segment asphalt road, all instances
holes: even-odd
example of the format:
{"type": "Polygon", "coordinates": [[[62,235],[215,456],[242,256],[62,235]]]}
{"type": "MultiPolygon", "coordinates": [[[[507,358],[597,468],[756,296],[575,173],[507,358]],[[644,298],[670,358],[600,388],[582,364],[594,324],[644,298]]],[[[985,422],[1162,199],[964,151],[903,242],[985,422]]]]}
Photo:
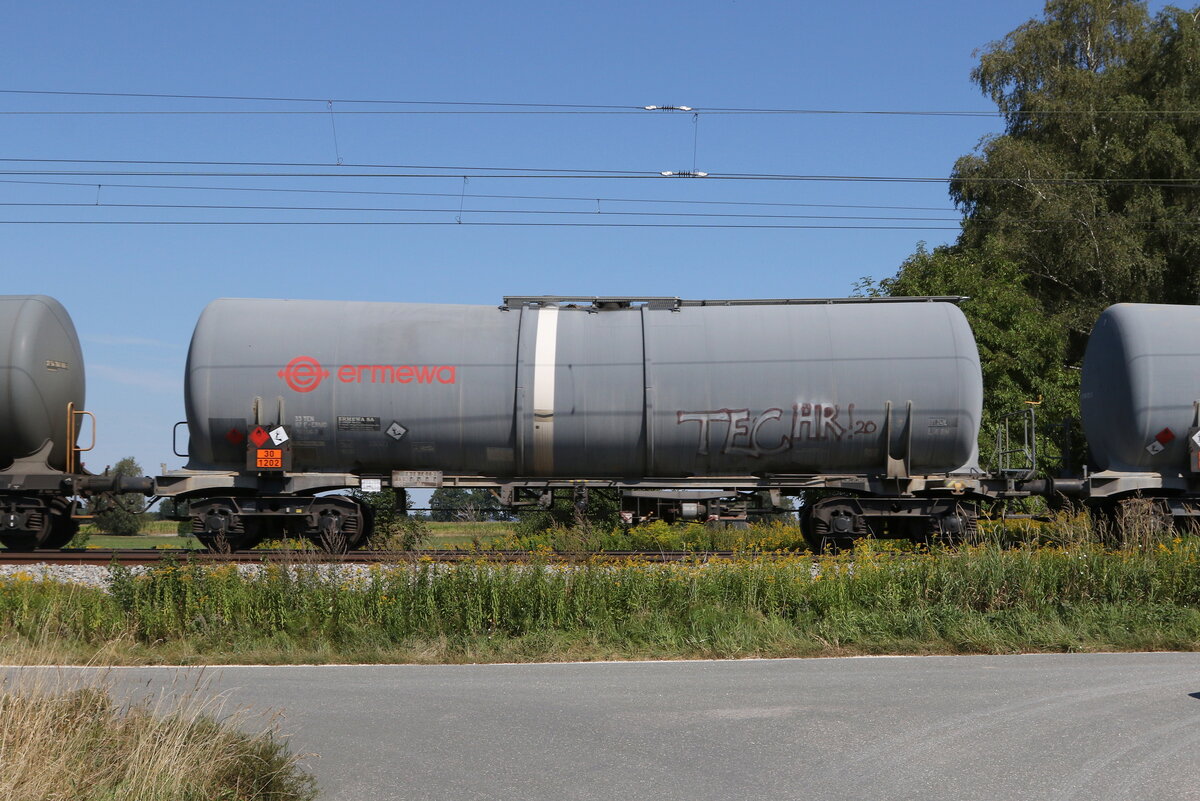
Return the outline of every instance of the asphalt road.
{"type": "MultiPolygon", "coordinates": [[[[235,703],[279,709],[295,750],[314,754],[309,761],[329,799],[849,799],[1089,799],[1200,799],[1200,654],[1120,654],[468,666],[230,667],[205,669],[205,680],[235,703]]],[[[112,670],[107,681],[142,694],[194,682],[165,667],[112,670]]]]}

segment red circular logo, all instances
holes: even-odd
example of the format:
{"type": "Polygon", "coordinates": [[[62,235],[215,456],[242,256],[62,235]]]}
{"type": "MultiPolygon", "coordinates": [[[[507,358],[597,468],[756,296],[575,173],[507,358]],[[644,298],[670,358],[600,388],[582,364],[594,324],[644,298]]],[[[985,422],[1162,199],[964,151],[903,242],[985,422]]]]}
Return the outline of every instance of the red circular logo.
{"type": "Polygon", "coordinates": [[[325,377],[330,375],[329,371],[323,369],[318,361],[308,356],[298,356],[291,360],[286,367],[278,372],[278,376],[285,381],[289,388],[297,392],[306,393],[316,389],[325,377]]]}

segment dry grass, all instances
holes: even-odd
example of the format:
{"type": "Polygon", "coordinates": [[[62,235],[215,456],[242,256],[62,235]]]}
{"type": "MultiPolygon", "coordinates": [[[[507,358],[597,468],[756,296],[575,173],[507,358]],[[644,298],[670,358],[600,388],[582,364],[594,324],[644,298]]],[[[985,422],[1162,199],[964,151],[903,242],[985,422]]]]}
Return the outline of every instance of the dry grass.
{"type": "MultiPolygon", "coordinates": [[[[227,710],[223,697],[212,694],[202,674],[182,686],[167,687],[154,698],[120,698],[113,692],[112,677],[102,670],[72,671],[46,667],[7,670],[0,680],[0,798],[10,801],[110,801],[132,799],[143,801],[293,801],[316,798],[315,780],[300,765],[278,733],[277,722],[256,717],[244,709],[227,710]]],[[[28,651],[28,656],[53,657],[57,649],[44,643],[28,651]]]]}

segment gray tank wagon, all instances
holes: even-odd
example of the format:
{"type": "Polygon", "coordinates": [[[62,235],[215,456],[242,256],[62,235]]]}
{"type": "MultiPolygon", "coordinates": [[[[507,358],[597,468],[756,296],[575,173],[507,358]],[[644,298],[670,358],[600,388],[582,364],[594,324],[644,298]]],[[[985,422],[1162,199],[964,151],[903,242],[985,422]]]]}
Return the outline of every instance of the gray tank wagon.
{"type": "Polygon", "coordinates": [[[978,352],[967,321],[950,299],[684,301],[673,298],[507,298],[500,307],[226,298],[209,304],[195,328],[184,377],[190,459],[185,470],[158,478],[159,494],[190,498],[194,531],[212,547],[243,547],[263,535],[304,534],[337,549],[358,543],[371,525],[355,502],[343,496],[314,497],[317,492],[348,487],[488,486],[511,504],[602,486],[634,490],[767,490],[775,496],[818,488],[843,492],[809,507],[807,524],[817,540],[883,532],[906,536],[964,532],[974,524],[973,498],[991,497],[976,468],[982,389],[978,352]]]}
{"type": "Polygon", "coordinates": [[[49,442],[50,447],[44,458],[46,465],[58,471],[65,470],[68,452],[69,408],[84,409],[85,381],[82,352],[74,325],[65,308],[55,299],[42,295],[0,297],[0,394],[0,466],[8,467],[16,460],[34,456],[49,442]]]}
{"type": "Polygon", "coordinates": [[[1133,498],[1150,499],[1156,517],[1184,522],[1200,516],[1200,306],[1144,304],[1117,304],[1106,309],[1095,324],[1087,345],[1081,376],[1081,414],[1084,433],[1099,471],[1085,475],[1080,491],[1099,512],[1115,514],[1121,503],[1133,498]]]}
{"type": "Polygon", "coordinates": [[[64,546],[73,536],[78,525],[74,517],[78,498],[106,491],[130,490],[149,494],[153,483],[148,479],[126,479],[86,475],[78,461],[77,431],[84,415],[85,381],[82,353],[75,327],[66,309],[56,300],[45,295],[0,296],[0,543],[11,549],[64,546]]]}

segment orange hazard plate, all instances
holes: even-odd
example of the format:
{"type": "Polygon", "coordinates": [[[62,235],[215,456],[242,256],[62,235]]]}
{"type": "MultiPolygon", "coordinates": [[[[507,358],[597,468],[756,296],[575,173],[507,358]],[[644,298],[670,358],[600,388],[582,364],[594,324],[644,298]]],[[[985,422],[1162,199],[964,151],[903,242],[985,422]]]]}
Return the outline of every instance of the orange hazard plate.
{"type": "Polygon", "coordinates": [[[258,449],[256,456],[256,467],[261,468],[282,468],[282,451],[277,449],[258,449]]]}

